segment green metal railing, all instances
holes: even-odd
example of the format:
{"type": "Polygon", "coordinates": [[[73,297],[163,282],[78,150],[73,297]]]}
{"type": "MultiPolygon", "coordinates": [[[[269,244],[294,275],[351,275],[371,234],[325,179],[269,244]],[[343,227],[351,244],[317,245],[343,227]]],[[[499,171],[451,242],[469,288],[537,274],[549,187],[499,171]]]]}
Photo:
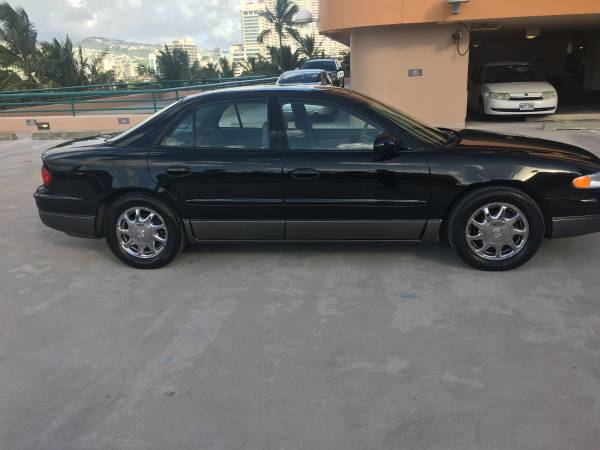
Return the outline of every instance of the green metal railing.
{"type": "MultiPolygon", "coordinates": [[[[97,85],[105,89],[80,91],[70,90],[75,88],[49,89],[22,91],[0,92],[0,115],[7,116],[11,114],[21,116],[27,113],[68,113],[75,116],[79,113],[118,111],[139,112],[155,112],[173,102],[193,93],[223,88],[274,83],[278,77],[243,77],[208,83],[204,82],[192,85],[183,84],[175,87],[145,89],[106,89],[107,85],[97,85]],[[38,108],[47,106],[49,108],[38,108]]],[[[93,86],[85,86],[80,88],[93,88],[93,86]]],[[[139,83],[129,83],[130,86],[139,83]]]]}

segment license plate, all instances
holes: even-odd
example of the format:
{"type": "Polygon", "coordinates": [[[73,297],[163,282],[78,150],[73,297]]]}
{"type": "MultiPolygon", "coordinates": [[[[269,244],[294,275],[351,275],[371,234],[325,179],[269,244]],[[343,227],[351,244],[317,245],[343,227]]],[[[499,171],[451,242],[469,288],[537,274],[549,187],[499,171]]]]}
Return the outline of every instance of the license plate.
{"type": "Polygon", "coordinates": [[[522,111],[533,111],[535,108],[534,104],[530,103],[522,103],[519,105],[519,109],[522,111]]]}

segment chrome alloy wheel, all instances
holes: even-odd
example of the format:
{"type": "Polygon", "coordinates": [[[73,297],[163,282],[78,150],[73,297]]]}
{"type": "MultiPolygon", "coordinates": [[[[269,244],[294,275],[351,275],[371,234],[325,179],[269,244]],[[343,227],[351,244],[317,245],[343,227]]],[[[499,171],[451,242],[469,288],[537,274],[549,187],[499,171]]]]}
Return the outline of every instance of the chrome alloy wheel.
{"type": "Polygon", "coordinates": [[[487,204],[476,211],[469,219],[466,226],[466,238],[470,249],[479,256],[487,260],[497,261],[509,259],[517,254],[524,248],[529,236],[529,224],[524,214],[513,204],[499,202],[487,204]]]}
{"type": "Polygon", "coordinates": [[[134,257],[144,259],[149,259],[157,256],[164,250],[168,239],[168,234],[166,225],[164,219],[155,211],[147,207],[134,207],[128,209],[121,214],[117,222],[116,229],[117,237],[121,248],[134,257]]]}

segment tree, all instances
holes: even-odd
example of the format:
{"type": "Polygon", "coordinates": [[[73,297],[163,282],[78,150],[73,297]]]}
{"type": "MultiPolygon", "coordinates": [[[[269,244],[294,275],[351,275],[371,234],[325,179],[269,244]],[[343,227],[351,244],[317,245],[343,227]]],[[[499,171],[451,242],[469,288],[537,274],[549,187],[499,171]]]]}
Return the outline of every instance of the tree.
{"type": "Polygon", "coordinates": [[[207,66],[201,67],[197,60],[192,66],[190,70],[191,74],[191,80],[216,80],[219,76],[219,71],[216,66],[212,63],[208,63],[207,66]]]}
{"type": "Polygon", "coordinates": [[[279,71],[274,71],[272,66],[270,62],[263,58],[257,58],[252,56],[247,58],[244,62],[240,63],[242,70],[242,76],[263,75],[277,75],[279,71]]]}
{"type": "Polygon", "coordinates": [[[158,78],[161,80],[189,80],[191,76],[187,52],[176,48],[172,51],[166,46],[164,50],[160,50],[157,56],[158,71],[159,73],[158,78]]]}
{"type": "Polygon", "coordinates": [[[0,66],[5,68],[16,67],[21,71],[30,83],[37,84],[38,80],[36,76],[38,69],[38,52],[36,47],[37,39],[37,32],[23,8],[19,8],[13,9],[6,1],[0,4],[0,66]]]}
{"type": "Polygon", "coordinates": [[[272,69],[276,74],[282,72],[296,69],[299,65],[300,61],[299,53],[296,49],[293,53],[290,46],[275,47],[269,46],[268,48],[269,54],[269,58],[272,69]]]}
{"type": "Polygon", "coordinates": [[[315,34],[304,36],[299,36],[296,40],[299,45],[299,53],[309,60],[324,56],[324,51],[319,47],[315,34]]]}
{"type": "Polygon", "coordinates": [[[267,37],[269,37],[274,29],[279,39],[279,47],[283,47],[283,41],[286,35],[288,35],[296,39],[300,36],[296,29],[296,25],[293,21],[293,17],[298,13],[299,9],[297,5],[291,2],[291,0],[277,0],[273,11],[267,8],[259,14],[266,19],[272,26],[272,28],[268,28],[260,33],[257,38],[258,43],[263,44],[267,37]]]}
{"type": "Polygon", "coordinates": [[[27,80],[22,80],[17,74],[10,70],[0,70],[0,91],[18,90],[35,88],[37,85],[27,80]]]}
{"type": "Polygon", "coordinates": [[[235,65],[230,63],[229,59],[225,57],[220,57],[219,60],[220,72],[220,76],[223,78],[233,78],[235,75],[235,65]]]}
{"type": "MultiPolygon", "coordinates": [[[[113,70],[104,71],[104,67],[103,62],[107,54],[106,52],[102,52],[97,55],[86,61],[86,68],[87,84],[106,84],[113,83],[117,80],[113,70]]],[[[79,49],[81,53],[81,46],[79,49]]]]}
{"type": "Polygon", "coordinates": [[[147,65],[143,64],[139,64],[136,69],[139,76],[145,79],[150,78],[156,78],[157,76],[156,71],[151,68],[147,65]]]}
{"type": "Polygon", "coordinates": [[[81,48],[76,59],[71,39],[67,36],[63,42],[56,38],[49,42],[42,42],[40,46],[40,63],[39,78],[52,87],[59,87],[78,86],[86,83],[84,61],[81,50],[81,48]]]}

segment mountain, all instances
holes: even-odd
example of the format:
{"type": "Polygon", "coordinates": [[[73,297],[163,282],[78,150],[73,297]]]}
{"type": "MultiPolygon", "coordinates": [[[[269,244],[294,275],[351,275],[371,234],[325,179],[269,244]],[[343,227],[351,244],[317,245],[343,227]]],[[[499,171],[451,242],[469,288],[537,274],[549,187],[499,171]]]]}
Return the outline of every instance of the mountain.
{"type": "Polygon", "coordinates": [[[145,44],[101,37],[89,37],[84,39],[78,44],[83,48],[94,50],[106,51],[111,54],[127,55],[131,57],[147,59],[149,54],[154,50],[162,47],[159,45],[145,44]]]}

